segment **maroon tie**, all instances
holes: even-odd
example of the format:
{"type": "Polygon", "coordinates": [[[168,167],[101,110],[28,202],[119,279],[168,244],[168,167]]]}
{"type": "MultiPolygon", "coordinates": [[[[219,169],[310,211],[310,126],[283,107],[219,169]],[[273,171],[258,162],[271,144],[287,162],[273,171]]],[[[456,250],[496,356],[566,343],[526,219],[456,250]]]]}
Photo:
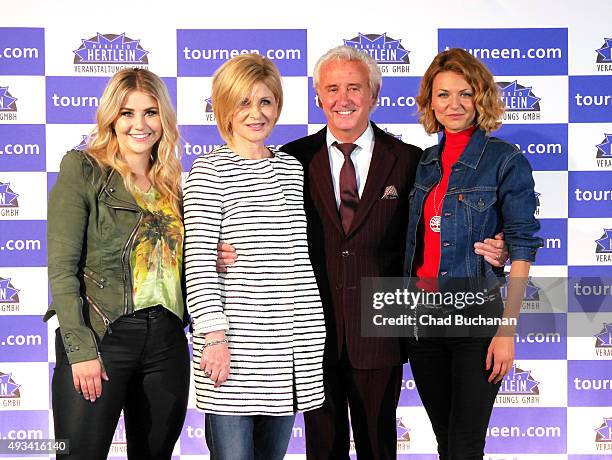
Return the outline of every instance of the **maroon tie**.
{"type": "Polygon", "coordinates": [[[339,181],[340,197],[340,203],[339,210],[342,224],[345,234],[348,234],[350,228],[359,203],[359,197],[357,189],[355,166],[350,158],[351,152],[358,146],[351,143],[335,143],[336,147],[344,154],[344,162],[341,168],[339,181]]]}

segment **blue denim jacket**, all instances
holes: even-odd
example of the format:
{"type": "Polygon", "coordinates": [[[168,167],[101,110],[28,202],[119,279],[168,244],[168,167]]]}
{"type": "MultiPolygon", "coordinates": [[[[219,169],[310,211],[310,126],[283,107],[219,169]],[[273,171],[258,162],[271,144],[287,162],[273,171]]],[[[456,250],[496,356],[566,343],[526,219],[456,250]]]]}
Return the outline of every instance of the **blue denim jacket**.
{"type": "MultiPolygon", "coordinates": [[[[493,236],[500,231],[504,231],[504,238],[509,250],[510,260],[534,261],[537,249],[542,246],[542,240],[534,235],[540,227],[535,215],[536,203],[531,167],[526,159],[514,145],[488,135],[478,128],[473,134],[468,145],[452,169],[441,213],[441,257],[438,277],[495,277],[503,274],[503,269],[497,269],[485,262],[484,257],[474,253],[474,243],[493,236]]],[[[441,143],[424,151],[416,173],[415,185],[410,197],[404,276],[413,276],[412,270],[415,256],[416,244],[423,244],[418,234],[425,198],[442,177],[440,157],[444,142],[444,137],[441,143]]]]}

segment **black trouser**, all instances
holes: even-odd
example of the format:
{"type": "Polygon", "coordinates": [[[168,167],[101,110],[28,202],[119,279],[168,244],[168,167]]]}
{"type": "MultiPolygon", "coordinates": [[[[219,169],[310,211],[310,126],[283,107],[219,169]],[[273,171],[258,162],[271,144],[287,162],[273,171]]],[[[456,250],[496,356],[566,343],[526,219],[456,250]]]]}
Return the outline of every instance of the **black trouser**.
{"type": "Polygon", "coordinates": [[[349,460],[350,437],[348,411],[350,409],[352,427],[358,460],[395,460],[397,447],[396,410],[400,394],[402,378],[402,365],[373,369],[356,369],[351,366],[345,353],[337,366],[324,367],[325,402],[321,408],[304,413],[306,436],[306,456],[308,460],[349,460]]]}
{"type": "Polygon", "coordinates": [[[438,451],[440,460],[483,460],[486,432],[492,410],[500,385],[487,382],[490,372],[485,370],[485,362],[490,338],[471,338],[429,338],[409,339],[409,360],[417,389],[429,417],[438,442],[438,451]]]}
{"type": "Polygon", "coordinates": [[[52,384],[52,401],[55,431],[55,439],[69,439],[69,455],[61,458],[91,460],[106,459],[122,408],[124,412],[128,459],[170,459],[173,448],[180,434],[186,414],[190,375],[188,346],[181,322],[178,317],[161,307],[153,307],[118,319],[112,326],[112,333],[107,333],[99,347],[109,381],[102,381],[102,395],[93,403],[85,400],[74,388],[71,367],[68,362],[60,334],[56,331],[56,364],[52,384]]]}

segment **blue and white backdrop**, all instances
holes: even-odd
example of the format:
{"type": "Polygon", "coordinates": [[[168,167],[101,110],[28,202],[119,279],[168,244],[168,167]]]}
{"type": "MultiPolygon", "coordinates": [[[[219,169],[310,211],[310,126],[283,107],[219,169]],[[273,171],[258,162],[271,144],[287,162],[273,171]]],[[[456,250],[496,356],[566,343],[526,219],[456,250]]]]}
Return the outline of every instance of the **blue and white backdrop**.
{"type": "MultiPolygon", "coordinates": [[[[0,438],[53,438],[49,383],[54,364],[52,332],[57,325],[40,322],[49,301],[45,234],[47,193],[54,183],[62,154],[83,142],[90,131],[101,92],[111,73],[125,66],[146,67],[164,77],[176,105],[183,142],[182,163],[186,171],[196,157],[221,143],[211,108],[211,75],[224,60],[243,52],[259,52],[273,59],[282,73],[287,103],[270,143],[276,146],[320,129],[325,119],[316,106],[311,75],[316,58],[331,47],[345,43],[371,53],[378,61],[385,80],[373,120],[403,141],[425,147],[436,142],[417,125],[415,98],[421,76],[436,53],[448,47],[463,47],[484,61],[495,74],[508,109],[500,136],[518,145],[533,166],[545,247],[538,253],[535,276],[612,277],[612,4],[608,1],[437,1],[428,6],[398,1],[335,3],[329,2],[218,2],[130,3],[113,0],[91,5],[70,0],[56,2],[3,0],[0,10],[0,351],[0,438]]],[[[612,458],[612,308],[608,305],[595,321],[576,317],[588,333],[568,338],[563,334],[524,336],[517,341],[516,366],[505,381],[488,430],[487,460],[579,460],[612,458]]],[[[415,388],[410,369],[407,364],[396,421],[399,458],[426,460],[436,459],[433,433],[415,388]]],[[[176,459],[208,458],[203,433],[203,415],[195,409],[192,398],[184,429],[175,451],[176,459]]],[[[304,434],[301,416],[296,423],[287,458],[304,458],[304,434]]],[[[125,431],[120,421],[110,458],[125,458],[125,431]]],[[[533,307],[539,319],[570,327],[572,313],[549,319],[533,307]]]]}

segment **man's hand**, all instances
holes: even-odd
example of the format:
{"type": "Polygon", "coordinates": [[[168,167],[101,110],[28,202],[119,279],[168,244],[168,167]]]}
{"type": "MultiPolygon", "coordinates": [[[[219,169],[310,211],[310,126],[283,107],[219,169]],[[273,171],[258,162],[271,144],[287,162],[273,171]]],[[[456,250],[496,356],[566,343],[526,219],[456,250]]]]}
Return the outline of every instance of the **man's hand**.
{"type": "Polygon", "coordinates": [[[501,267],[505,266],[508,256],[508,252],[507,247],[503,238],[503,233],[496,234],[494,239],[487,238],[482,242],[476,242],[474,245],[474,251],[476,254],[484,256],[485,260],[490,264],[497,267],[501,267]]]}
{"type": "Polygon", "coordinates": [[[84,399],[93,402],[98,398],[101,397],[102,389],[101,380],[109,381],[109,379],[106,373],[102,371],[101,363],[98,359],[91,360],[72,364],[73,383],[76,391],[83,395],[84,399]]]}
{"type": "Polygon", "coordinates": [[[216,268],[218,273],[223,273],[227,272],[227,266],[230,266],[234,264],[237,258],[236,250],[233,246],[225,243],[220,242],[217,246],[217,257],[216,268]]]}

